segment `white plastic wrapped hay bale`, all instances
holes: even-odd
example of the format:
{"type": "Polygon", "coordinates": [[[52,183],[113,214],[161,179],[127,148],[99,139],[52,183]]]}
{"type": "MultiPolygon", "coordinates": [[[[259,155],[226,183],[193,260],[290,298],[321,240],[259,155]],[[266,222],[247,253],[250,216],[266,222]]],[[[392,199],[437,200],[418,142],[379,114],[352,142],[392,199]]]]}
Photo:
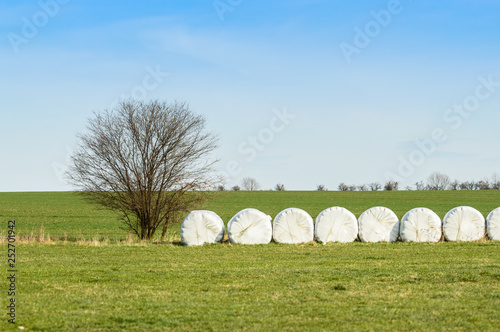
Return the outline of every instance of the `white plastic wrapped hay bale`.
{"type": "Polygon", "coordinates": [[[500,241],[500,208],[497,208],[490,213],[487,218],[487,229],[488,237],[493,240],[500,241]]]}
{"type": "Polygon", "coordinates": [[[331,207],[321,212],[317,217],[315,223],[315,236],[316,240],[325,244],[329,242],[339,242],[343,243],[352,242],[358,237],[358,223],[355,215],[348,210],[342,207],[331,207]]]}
{"type": "Polygon", "coordinates": [[[358,219],[359,235],[362,242],[396,242],[399,236],[399,219],[393,211],[385,207],[374,207],[364,212],[358,219]]]}
{"type": "Polygon", "coordinates": [[[251,245],[256,244],[269,244],[272,238],[272,228],[271,217],[260,211],[259,210],[250,208],[241,211],[234,216],[229,222],[227,226],[229,239],[231,243],[238,244],[247,244],[251,245]]]}
{"type": "Polygon", "coordinates": [[[415,208],[405,214],[401,221],[400,228],[400,236],[403,242],[439,242],[442,236],[442,223],[440,218],[436,213],[429,209],[425,208],[415,208]]]}
{"type": "Polygon", "coordinates": [[[314,240],[314,222],[312,218],[308,213],[301,209],[295,208],[289,208],[279,213],[275,218],[273,224],[273,237],[275,242],[280,243],[294,244],[310,242],[314,240]]]}
{"type": "Polygon", "coordinates": [[[211,211],[201,210],[193,211],[182,222],[180,230],[181,240],[184,245],[193,246],[202,245],[206,243],[211,244],[220,242],[223,240],[225,232],[225,228],[223,220],[215,213],[211,211]]]}
{"type": "Polygon", "coordinates": [[[466,206],[462,206],[453,209],[447,213],[443,220],[443,230],[446,240],[451,241],[476,241],[482,239],[485,234],[485,220],[483,215],[474,208],[466,206]]]}

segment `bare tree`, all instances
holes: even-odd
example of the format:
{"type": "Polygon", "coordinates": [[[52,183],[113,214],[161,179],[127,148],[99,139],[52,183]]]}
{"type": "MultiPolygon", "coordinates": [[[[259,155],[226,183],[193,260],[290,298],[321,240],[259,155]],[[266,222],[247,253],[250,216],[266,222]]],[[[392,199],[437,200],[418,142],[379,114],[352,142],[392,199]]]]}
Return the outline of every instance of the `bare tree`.
{"type": "Polygon", "coordinates": [[[244,177],[242,181],[242,186],[244,190],[251,191],[255,191],[260,189],[261,187],[259,183],[258,183],[256,179],[248,177],[244,177]]]}
{"type": "Polygon", "coordinates": [[[317,185],[317,186],[316,190],[319,191],[326,191],[328,190],[325,185],[317,185]]]}
{"type": "Polygon", "coordinates": [[[454,181],[450,183],[449,188],[452,190],[459,190],[460,188],[460,184],[458,180],[454,180],[454,181]]]}
{"type": "Polygon", "coordinates": [[[347,191],[349,190],[349,186],[344,183],[340,183],[338,187],[338,190],[341,191],[347,191]]]}
{"type": "Polygon", "coordinates": [[[492,176],[491,184],[491,188],[496,190],[500,189],[500,178],[495,172],[492,176]]]}
{"type": "Polygon", "coordinates": [[[427,183],[429,190],[446,190],[450,184],[451,182],[450,177],[445,174],[438,172],[434,172],[427,178],[427,183]]]}
{"type": "Polygon", "coordinates": [[[420,182],[416,182],[415,185],[417,191],[421,191],[426,189],[425,187],[425,183],[424,185],[423,181],[418,181],[420,182]]]}
{"type": "Polygon", "coordinates": [[[224,185],[218,185],[217,188],[218,191],[226,191],[226,189],[224,185]]]}
{"type": "Polygon", "coordinates": [[[276,183],[275,190],[278,191],[284,191],[286,190],[284,184],[282,184],[278,183],[277,185],[276,183]]]}
{"type": "Polygon", "coordinates": [[[486,178],[485,180],[481,180],[476,183],[476,189],[481,190],[487,190],[491,189],[491,187],[489,182],[486,178]]]}
{"type": "Polygon", "coordinates": [[[388,181],[387,181],[384,187],[384,190],[387,191],[397,191],[399,188],[399,183],[396,181],[390,180],[388,181]]]}
{"type": "Polygon", "coordinates": [[[97,113],[88,122],[87,133],[79,135],[77,148],[74,154],[68,175],[71,182],[85,198],[120,214],[126,229],[133,232],[141,239],[152,239],[157,229],[161,227],[163,239],[169,226],[180,219],[182,213],[187,212],[207,198],[208,193],[202,190],[214,187],[220,180],[212,176],[212,167],[216,161],[210,160],[209,155],[217,146],[216,136],[205,132],[205,119],[201,116],[193,114],[186,103],[169,103],[154,101],[147,103],[136,101],[121,102],[114,110],[97,113]]]}
{"type": "Polygon", "coordinates": [[[234,191],[239,191],[242,189],[237,185],[233,186],[231,189],[234,191]]]}
{"type": "Polygon", "coordinates": [[[360,191],[366,191],[368,190],[368,186],[363,184],[363,185],[356,186],[358,187],[356,188],[360,191]]]}
{"type": "Polygon", "coordinates": [[[475,182],[473,181],[467,181],[460,184],[460,189],[463,190],[474,190],[475,188],[475,182]]]}
{"type": "Polygon", "coordinates": [[[370,190],[375,191],[377,191],[381,189],[382,188],[381,184],[377,182],[374,182],[369,184],[370,190]]]}

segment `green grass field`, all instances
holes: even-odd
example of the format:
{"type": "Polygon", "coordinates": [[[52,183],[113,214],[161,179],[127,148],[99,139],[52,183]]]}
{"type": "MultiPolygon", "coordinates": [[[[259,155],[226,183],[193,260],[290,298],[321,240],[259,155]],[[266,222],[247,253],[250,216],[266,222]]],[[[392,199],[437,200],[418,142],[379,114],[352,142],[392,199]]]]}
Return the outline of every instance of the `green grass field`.
{"type": "MultiPolygon", "coordinates": [[[[17,242],[17,323],[27,331],[71,331],[260,330],[488,330],[500,330],[500,242],[453,243],[445,242],[433,244],[390,243],[368,244],[361,243],[339,244],[270,245],[248,246],[221,244],[190,248],[178,245],[178,226],[173,227],[168,241],[147,243],[127,240],[127,232],[120,230],[120,223],[113,214],[90,206],[73,193],[0,193],[0,216],[4,225],[0,233],[7,234],[7,220],[15,219],[23,240],[17,242]],[[43,224],[44,242],[30,240],[29,234],[38,235],[43,224]],[[59,240],[66,234],[68,241],[59,240]]],[[[423,206],[434,210],[441,217],[453,207],[468,204],[486,215],[500,204],[500,191],[440,192],[416,192],[236,192],[224,193],[203,207],[219,214],[225,222],[243,208],[254,207],[274,216],[287,207],[297,207],[306,210],[314,218],[325,208],[338,205],[346,207],[358,217],[364,210],[374,206],[388,206],[401,218],[410,209],[423,206]]],[[[19,330],[7,323],[7,316],[3,313],[0,330],[19,330]]],[[[3,242],[0,247],[5,252],[2,267],[6,271],[7,244],[3,242]]],[[[5,312],[8,299],[5,291],[2,304],[5,312]]],[[[8,289],[8,281],[3,276],[4,290],[8,289]]]]}
{"type": "MultiPolygon", "coordinates": [[[[400,218],[411,209],[417,207],[426,207],[432,209],[442,218],[452,208],[463,205],[471,206],[479,210],[485,217],[494,209],[500,206],[500,190],[490,191],[410,191],[388,192],[274,192],[270,191],[254,192],[225,192],[216,196],[204,206],[200,206],[196,209],[208,209],[217,213],[226,223],[240,210],[251,207],[259,209],[273,217],[286,208],[293,207],[304,209],[314,218],[324,209],[334,206],[344,206],[358,217],[366,210],[375,206],[384,206],[393,210],[400,218]]],[[[68,238],[81,238],[90,239],[107,237],[111,239],[126,239],[129,233],[119,228],[123,226],[114,214],[87,203],[77,193],[63,192],[52,192],[50,193],[0,193],[0,218],[4,220],[13,219],[18,220],[18,230],[23,237],[31,234],[38,235],[42,226],[45,237],[60,238],[66,234],[68,238]]],[[[172,227],[169,238],[180,240],[178,235],[179,225],[172,227]]],[[[0,229],[0,235],[6,233],[6,229],[0,229]]]]}

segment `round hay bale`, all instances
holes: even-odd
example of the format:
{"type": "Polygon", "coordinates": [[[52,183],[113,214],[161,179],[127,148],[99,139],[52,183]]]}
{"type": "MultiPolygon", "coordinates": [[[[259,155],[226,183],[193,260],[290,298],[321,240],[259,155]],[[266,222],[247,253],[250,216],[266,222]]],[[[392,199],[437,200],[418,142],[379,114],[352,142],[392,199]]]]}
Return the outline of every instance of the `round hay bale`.
{"type": "Polygon", "coordinates": [[[211,211],[201,210],[193,211],[182,221],[180,230],[181,240],[184,245],[191,246],[203,245],[203,244],[207,243],[211,244],[220,242],[223,240],[225,232],[224,222],[217,214],[211,211]]]}
{"type": "Polygon", "coordinates": [[[441,220],[437,214],[431,210],[426,208],[415,208],[405,214],[401,221],[400,228],[400,236],[403,242],[439,242],[442,236],[442,224],[441,220]]]}
{"type": "Polygon", "coordinates": [[[488,237],[493,240],[500,241],[500,207],[491,212],[488,216],[487,219],[487,229],[488,237]]]}
{"type": "Polygon", "coordinates": [[[315,223],[315,236],[316,240],[325,244],[328,242],[339,242],[343,243],[352,242],[358,237],[358,224],[355,215],[348,210],[342,207],[331,207],[321,212],[317,217],[315,223]]]}
{"type": "Polygon", "coordinates": [[[385,207],[374,207],[364,212],[359,218],[358,222],[359,228],[359,235],[362,242],[396,242],[399,236],[399,219],[393,211],[385,207]]]}
{"type": "Polygon", "coordinates": [[[294,244],[310,242],[314,240],[314,222],[312,218],[308,213],[301,209],[295,208],[291,208],[281,211],[275,218],[273,224],[273,237],[275,242],[280,243],[294,244]]]}
{"type": "Polygon", "coordinates": [[[272,238],[272,225],[271,220],[272,218],[259,210],[250,208],[251,209],[245,209],[236,214],[229,222],[227,226],[229,239],[231,243],[238,244],[269,244],[272,238]]]}
{"type": "Polygon", "coordinates": [[[443,220],[443,230],[446,240],[451,241],[476,241],[482,239],[485,234],[485,220],[483,215],[474,208],[466,206],[461,206],[453,209],[447,213],[443,220]]]}

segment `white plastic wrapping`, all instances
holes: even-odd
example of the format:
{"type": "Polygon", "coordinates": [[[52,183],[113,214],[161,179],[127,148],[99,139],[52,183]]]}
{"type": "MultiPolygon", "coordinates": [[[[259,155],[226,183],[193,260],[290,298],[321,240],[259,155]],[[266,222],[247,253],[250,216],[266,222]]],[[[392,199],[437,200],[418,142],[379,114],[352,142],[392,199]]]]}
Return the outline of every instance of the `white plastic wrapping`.
{"type": "Polygon", "coordinates": [[[231,243],[246,244],[269,244],[272,238],[272,228],[271,217],[256,209],[249,208],[241,211],[234,216],[229,222],[227,226],[229,239],[231,243]]]}
{"type": "Polygon", "coordinates": [[[359,236],[362,242],[396,242],[399,236],[399,219],[393,211],[385,207],[373,207],[362,214],[358,220],[359,232],[359,236]]]}
{"type": "Polygon", "coordinates": [[[476,241],[481,239],[484,237],[486,229],[484,216],[474,208],[466,206],[462,206],[453,209],[447,213],[443,220],[443,230],[446,240],[451,241],[476,241]]]}
{"type": "Polygon", "coordinates": [[[343,243],[352,242],[358,237],[358,223],[355,215],[348,210],[342,207],[332,207],[321,212],[317,217],[315,223],[315,236],[316,240],[323,243],[334,242],[339,242],[343,243]]]}
{"type": "Polygon", "coordinates": [[[296,208],[289,208],[279,213],[275,218],[273,224],[273,237],[275,242],[293,244],[310,242],[314,240],[314,222],[311,216],[303,210],[296,208]]]}
{"type": "Polygon", "coordinates": [[[500,241],[500,207],[491,212],[488,216],[487,219],[487,229],[488,237],[493,240],[500,241]]]}
{"type": "Polygon", "coordinates": [[[400,236],[403,242],[439,242],[442,236],[442,223],[440,217],[430,209],[424,208],[416,208],[411,210],[402,218],[400,226],[400,236]]]}
{"type": "Polygon", "coordinates": [[[184,219],[181,225],[180,232],[181,240],[184,245],[191,246],[202,245],[208,242],[208,244],[221,242],[223,240],[225,232],[224,222],[217,214],[211,211],[201,210],[193,211],[184,219]]]}

